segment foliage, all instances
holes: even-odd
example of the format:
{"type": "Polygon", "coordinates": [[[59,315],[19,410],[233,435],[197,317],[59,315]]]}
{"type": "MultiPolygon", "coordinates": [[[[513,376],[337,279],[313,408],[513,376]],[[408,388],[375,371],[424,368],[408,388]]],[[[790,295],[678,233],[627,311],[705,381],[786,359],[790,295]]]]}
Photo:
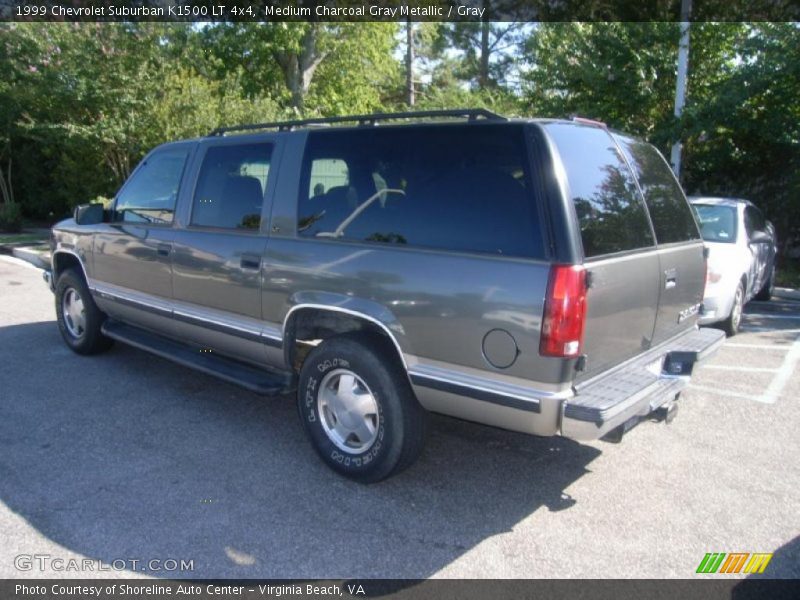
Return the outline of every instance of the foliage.
{"type": "MultiPolygon", "coordinates": [[[[26,217],[54,220],[68,213],[74,205],[99,196],[110,198],[145,152],[164,141],[201,135],[220,125],[312,115],[349,114],[406,108],[404,51],[407,23],[265,23],[160,24],[154,23],[50,23],[0,24],[0,207],[8,215],[22,210],[26,217]]],[[[508,115],[561,117],[575,114],[600,119],[611,126],[645,137],[667,154],[674,140],[683,140],[683,183],[687,191],[747,197],[761,205],[778,228],[780,241],[800,239],[800,29],[793,23],[692,23],[687,104],[681,120],[673,116],[679,24],[673,23],[549,23],[537,24],[460,22],[456,23],[414,23],[414,77],[417,108],[485,107],[508,115]]]]}
{"type": "Polygon", "coordinates": [[[645,137],[669,156],[670,146],[680,138],[684,146],[682,182],[688,193],[714,194],[748,198],[760,205],[775,223],[782,241],[800,236],[800,189],[798,182],[800,156],[800,30],[795,23],[693,23],[691,30],[687,107],[680,121],[673,117],[679,25],[675,23],[549,23],[538,26],[525,47],[532,63],[526,74],[524,98],[530,112],[544,116],[563,117],[575,114],[601,120],[614,127],[645,137]]]}
{"type": "Polygon", "coordinates": [[[20,205],[17,203],[8,203],[0,204],[0,232],[13,233],[20,231],[22,224],[22,214],[20,205]]]}

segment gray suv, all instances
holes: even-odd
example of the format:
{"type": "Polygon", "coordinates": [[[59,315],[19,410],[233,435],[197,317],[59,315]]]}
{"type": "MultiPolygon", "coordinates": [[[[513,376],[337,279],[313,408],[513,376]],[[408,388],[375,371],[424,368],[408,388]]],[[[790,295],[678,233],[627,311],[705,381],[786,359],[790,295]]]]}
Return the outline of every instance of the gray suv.
{"type": "Polygon", "coordinates": [[[429,411],[534,435],[616,440],[643,417],[658,416],[670,421],[694,365],[718,347],[724,334],[696,327],[706,272],[703,244],[687,201],[664,159],[652,146],[588,120],[511,120],[480,109],[316,119],[219,129],[204,138],[165,144],[148,153],[119,191],[110,209],[84,204],[52,231],[53,270],[44,274],[55,294],[58,324],[66,344],[80,354],[95,354],[119,340],[266,395],[296,393],[300,418],[317,453],[336,471],[362,482],[378,481],[413,463],[423,447],[429,411]]]}

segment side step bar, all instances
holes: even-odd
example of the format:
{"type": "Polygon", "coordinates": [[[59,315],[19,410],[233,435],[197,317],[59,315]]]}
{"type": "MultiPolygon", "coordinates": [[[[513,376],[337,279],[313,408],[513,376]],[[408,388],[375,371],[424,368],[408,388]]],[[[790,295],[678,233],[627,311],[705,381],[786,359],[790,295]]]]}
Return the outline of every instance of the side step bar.
{"type": "Polygon", "coordinates": [[[204,353],[198,348],[176,342],[145,330],[109,319],[103,324],[102,333],[111,338],[180,364],[208,374],[266,396],[276,396],[293,391],[295,385],[293,373],[261,369],[208,353],[204,353]]]}

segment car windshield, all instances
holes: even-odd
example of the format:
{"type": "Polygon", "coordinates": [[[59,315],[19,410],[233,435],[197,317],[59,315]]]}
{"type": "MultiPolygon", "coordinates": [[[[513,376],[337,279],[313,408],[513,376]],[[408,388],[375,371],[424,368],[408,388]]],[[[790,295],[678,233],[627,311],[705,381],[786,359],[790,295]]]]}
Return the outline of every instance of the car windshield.
{"type": "Polygon", "coordinates": [[[693,204],[692,207],[696,214],[700,227],[702,238],[706,241],[712,242],[735,243],[737,233],[736,214],[736,209],[730,206],[697,204],[693,204]]]}

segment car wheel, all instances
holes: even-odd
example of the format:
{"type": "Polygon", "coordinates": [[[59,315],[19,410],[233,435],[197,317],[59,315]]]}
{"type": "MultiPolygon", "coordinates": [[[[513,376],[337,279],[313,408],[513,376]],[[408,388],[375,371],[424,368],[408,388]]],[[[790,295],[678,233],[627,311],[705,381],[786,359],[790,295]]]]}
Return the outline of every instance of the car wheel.
{"type": "Polygon", "coordinates": [[[82,276],[72,269],[67,269],[59,276],[55,288],[55,301],[58,326],[62,336],[67,345],[76,353],[86,355],[94,354],[107,350],[114,342],[102,334],[101,329],[105,316],[99,309],[94,302],[85,281],[82,276]]]}
{"type": "Polygon", "coordinates": [[[309,354],[301,368],[297,398],[300,417],[314,448],[325,463],[340,474],[363,483],[377,482],[410,466],[418,457],[424,445],[427,429],[427,413],[417,400],[392,347],[379,336],[346,334],[324,341],[309,354]]]}
{"type": "Polygon", "coordinates": [[[755,299],[761,301],[769,301],[773,295],[774,289],[775,268],[773,267],[770,272],[769,277],[757,295],[756,295],[755,299]]]}
{"type": "Polygon", "coordinates": [[[741,323],[744,301],[745,292],[744,287],[744,283],[740,282],[735,293],[733,304],[730,315],[723,323],[723,329],[728,337],[734,336],[738,331],[741,323]]]}

